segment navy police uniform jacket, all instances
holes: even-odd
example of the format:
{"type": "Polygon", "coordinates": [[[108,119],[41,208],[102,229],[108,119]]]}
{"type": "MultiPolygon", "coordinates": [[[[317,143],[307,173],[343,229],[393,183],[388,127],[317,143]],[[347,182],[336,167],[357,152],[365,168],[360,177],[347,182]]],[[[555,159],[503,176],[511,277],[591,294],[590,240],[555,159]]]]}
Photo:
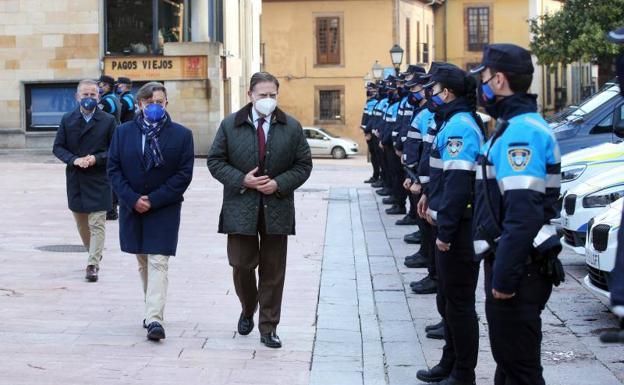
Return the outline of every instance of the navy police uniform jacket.
{"type": "Polygon", "coordinates": [[[405,135],[406,137],[403,147],[403,160],[406,166],[415,170],[416,172],[420,161],[423,148],[423,141],[427,134],[434,114],[426,108],[422,107],[415,110],[415,115],[411,122],[405,135]]]}
{"type": "Polygon", "coordinates": [[[478,259],[488,256],[496,246],[493,268],[492,288],[504,293],[515,293],[533,250],[540,252],[561,248],[555,229],[549,222],[557,215],[560,189],[560,152],[555,138],[548,125],[538,113],[535,96],[526,94],[516,94],[499,101],[500,116],[495,134],[481,149],[478,160],[475,192],[474,237],[475,253],[478,259]]]}
{"type": "Polygon", "coordinates": [[[438,239],[445,243],[450,243],[457,233],[462,218],[469,218],[473,201],[473,195],[476,160],[484,140],[481,130],[477,124],[464,99],[460,97],[452,102],[442,106],[440,111],[445,120],[434,140],[431,147],[431,154],[429,159],[430,167],[429,204],[428,213],[437,223],[438,239]]]}
{"type": "Polygon", "coordinates": [[[366,127],[365,133],[372,133],[378,135],[380,134],[380,130],[383,123],[383,117],[388,106],[388,98],[383,98],[377,102],[373,110],[372,115],[369,120],[367,124],[367,129],[366,127]]]}
{"type": "Polygon", "coordinates": [[[102,95],[100,102],[98,106],[100,109],[114,116],[118,125],[121,121],[121,105],[116,95],[111,92],[102,95]]]}
{"type": "Polygon", "coordinates": [[[135,115],[135,101],[134,97],[130,91],[123,93],[120,97],[120,102],[121,108],[120,119],[122,123],[124,123],[133,120],[135,115]]]}
{"type": "Polygon", "coordinates": [[[427,133],[423,136],[422,147],[420,158],[418,165],[417,172],[422,187],[422,191],[425,195],[429,195],[430,168],[430,164],[429,160],[431,152],[432,143],[438,132],[438,128],[442,123],[435,113],[430,111],[431,117],[427,126],[427,133]]]}
{"type": "Polygon", "coordinates": [[[399,107],[397,121],[393,131],[393,143],[396,150],[403,151],[403,145],[406,139],[406,134],[409,127],[413,118],[414,111],[414,107],[408,102],[408,95],[401,100],[399,107]]]}
{"type": "Polygon", "coordinates": [[[385,146],[393,146],[393,131],[397,121],[398,115],[398,111],[400,102],[396,102],[388,105],[385,111],[383,118],[383,123],[380,130],[380,139],[381,143],[385,146]]]}

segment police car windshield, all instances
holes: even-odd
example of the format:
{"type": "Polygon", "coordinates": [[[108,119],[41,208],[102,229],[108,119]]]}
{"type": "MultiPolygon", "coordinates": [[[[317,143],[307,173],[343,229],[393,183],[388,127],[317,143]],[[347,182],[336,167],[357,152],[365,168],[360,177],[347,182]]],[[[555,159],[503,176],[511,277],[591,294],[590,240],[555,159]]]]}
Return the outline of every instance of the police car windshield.
{"type": "Polygon", "coordinates": [[[602,105],[610,100],[619,94],[619,87],[616,85],[595,94],[585,101],[576,109],[565,118],[569,121],[576,120],[591,112],[602,105]]]}
{"type": "Polygon", "coordinates": [[[341,137],[328,130],[324,128],[320,128],[318,129],[331,137],[336,138],[338,138],[341,137]]]}

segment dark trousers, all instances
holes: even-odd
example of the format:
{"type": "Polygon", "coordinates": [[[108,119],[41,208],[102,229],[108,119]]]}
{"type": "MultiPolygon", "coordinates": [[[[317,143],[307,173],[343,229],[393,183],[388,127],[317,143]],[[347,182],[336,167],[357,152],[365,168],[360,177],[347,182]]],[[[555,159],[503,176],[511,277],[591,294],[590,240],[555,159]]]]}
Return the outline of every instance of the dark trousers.
{"type": "Polygon", "coordinates": [[[233,277],[236,293],[241,303],[243,314],[248,317],[252,316],[259,304],[259,330],[262,335],[275,331],[280,319],[282,298],[285,276],[287,249],[287,235],[266,234],[262,214],[258,227],[258,235],[254,236],[232,234],[228,235],[227,251],[229,263],[233,268],[233,277]],[[259,284],[256,286],[256,267],[258,267],[259,284]]]}
{"type": "Polygon", "coordinates": [[[370,155],[371,163],[373,170],[373,178],[378,179],[381,177],[381,161],[379,158],[379,143],[378,139],[375,135],[371,135],[371,139],[367,141],[368,149],[370,155]]]}
{"type": "Polygon", "coordinates": [[[545,385],[542,374],[541,353],[542,330],[541,314],[552,292],[552,285],[548,278],[539,273],[539,266],[535,264],[529,264],[514,297],[506,300],[493,299],[492,291],[492,262],[486,262],[484,268],[485,273],[486,315],[489,327],[489,334],[492,353],[497,365],[495,373],[495,385],[545,385]]]}
{"type": "Polygon", "coordinates": [[[388,146],[384,146],[384,148],[382,149],[378,147],[378,155],[381,159],[381,165],[383,172],[382,179],[383,177],[384,187],[391,189],[392,187],[392,179],[391,175],[390,164],[388,163],[388,159],[387,152],[389,148],[388,146]]]}
{"type": "MultiPolygon", "coordinates": [[[[417,209],[418,197],[410,193],[408,193],[408,199],[410,204],[409,215],[413,218],[419,218],[417,213],[417,209]]],[[[419,227],[420,229],[420,224],[419,227]]]]}
{"type": "Polygon", "coordinates": [[[399,158],[396,154],[393,146],[384,146],[384,156],[385,154],[387,168],[386,169],[388,176],[387,183],[389,183],[388,187],[391,189],[392,195],[398,202],[399,205],[404,206],[406,203],[407,193],[402,186],[403,181],[405,177],[403,167],[399,158]]]}
{"type": "Polygon", "coordinates": [[[420,231],[421,237],[421,246],[420,250],[421,254],[426,258],[427,264],[427,268],[429,277],[433,279],[437,279],[437,273],[436,260],[435,256],[436,254],[435,237],[433,236],[434,228],[424,219],[418,217],[418,226],[420,231]]]}
{"type": "Polygon", "coordinates": [[[436,248],[436,258],[438,273],[438,309],[443,318],[445,333],[445,346],[443,350],[443,367],[452,368],[451,377],[460,381],[471,382],[475,380],[475,368],[477,363],[479,339],[479,333],[477,316],[475,308],[475,294],[479,271],[479,263],[474,261],[471,220],[462,219],[458,232],[451,241],[451,250],[443,252],[436,248]],[[454,363],[450,366],[452,357],[454,352],[454,363]]]}

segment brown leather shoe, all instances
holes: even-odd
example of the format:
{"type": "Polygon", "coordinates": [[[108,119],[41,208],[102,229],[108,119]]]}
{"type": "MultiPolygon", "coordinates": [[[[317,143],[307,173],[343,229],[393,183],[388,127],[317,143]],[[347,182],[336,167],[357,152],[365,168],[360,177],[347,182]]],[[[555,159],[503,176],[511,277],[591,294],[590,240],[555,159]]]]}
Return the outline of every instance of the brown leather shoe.
{"type": "Polygon", "coordinates": [[[85,277],[87,281],[92,282],[96,282],[98,279],[98,274],[99,268],[94,265],[88,265],[86,269],[86,275],[85,277]]]}

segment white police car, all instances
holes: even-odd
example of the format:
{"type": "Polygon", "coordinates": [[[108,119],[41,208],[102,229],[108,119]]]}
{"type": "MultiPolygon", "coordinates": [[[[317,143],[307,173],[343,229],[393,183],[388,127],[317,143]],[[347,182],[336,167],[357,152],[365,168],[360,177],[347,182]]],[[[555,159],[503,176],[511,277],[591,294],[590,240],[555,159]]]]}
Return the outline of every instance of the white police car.
{"type": "Polygon", "coordinates": [[[563,155],[561,161],[561,196],[563,197],[567,191],[572,189],[592,177],[598,174],[620,165],[624,165],[624,142],[618,143],[605,143],[592,147],[579,150],[563,155]]]}
{"type": "Polygon", "coordinates": [[[588,226],[586,248],[585,246],[586,265],[588,273],[584,280],[584,285],[597,295],[609,298],[608,280],[610,272],[612,271],[615,265],[617,244],[617,237],[624,203],[624,199],[619,199],[589,222],[588,226]]]}
{"type": "Polygon", "coordinates": [[[563,199],[563,209],[561,213],[561,224],[563,228],[563,237],[562,244],[580,254],[586,254],[584,249],[586,241],[587,224],[594,217],[599,214],[608,206],[624,196],[624,166],[618,166],[597,175],[589,179],[572,189],[568,190],[563,199]]]}

